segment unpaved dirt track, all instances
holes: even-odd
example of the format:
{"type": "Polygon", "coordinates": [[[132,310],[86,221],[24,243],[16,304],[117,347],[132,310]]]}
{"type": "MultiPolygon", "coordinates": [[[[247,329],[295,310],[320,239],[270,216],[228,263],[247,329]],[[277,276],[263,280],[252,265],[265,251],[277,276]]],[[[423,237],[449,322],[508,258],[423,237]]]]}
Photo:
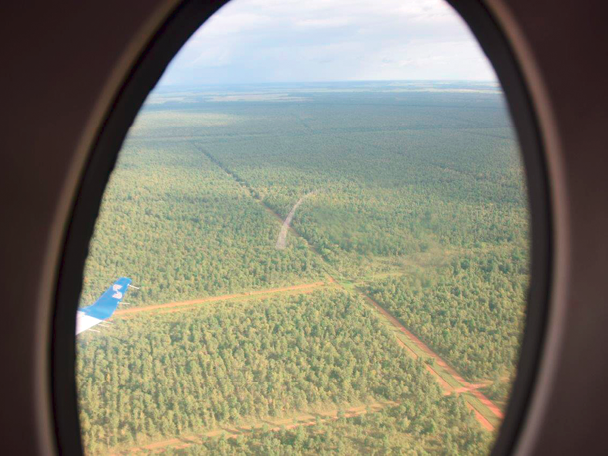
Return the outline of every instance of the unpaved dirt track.
{"type": "MultiPolygon", "coordinates": [[[[451,386],[433,369],[427,365],[427,370],[434,375],[441,385],[446,395],[454,393],[462,393],[467,392],[475,396],[481,402],[495,415],[499,418],[503,419],[503,414],[497,406],[478,390],[479,387],[487,386],[487,384],[472,384],[468,382],[463,378],[438,355],[434,352],[419,339],[402,325],[396,318],[375,301],[365,294],[361,293],[365,298],[371,304],[396,328],[421,349],[425,353],[430,357],[434,359],[436,363],[450,374],[456,381],[462,385],[462,388],[455,389],[451,386]]],[[[475,416],[483,427],[489,430],[494,430],[494,426],[471,405],[467,403],[470,408],[475,411],[475,416]]],[[[408,351],[413,353],[409,346],[408,351]]]]}
{"type": "MultiPolygon", "coordinates": [[[[501,410],[476,388],[476,386],[468,382],[450,366],[419,339],[402,325],[394,316],[360,290],[356,288],[354,292],[362,296],[380,312],[390,323],[437,363],[441,367],[457,382],[461,384],[462,388],[454,388],[443,379],[435,369],[427,364],[427,369],[437,380],[446,394],[464,392],[471,394],[483,404],[497,417],[502,419],[504,415],[501,410]]],[[[258,292],[244,293],[200,300],[196,300],[179,303],[170,303],[138,309],[125,309],[124,313],[131,311],[131,313],[147,309],[186,306],[202,303],[249,296],[256,294],[266,294],[274,292],[296,290],[301,287],[307,286],[296,286],[258,292]]],[[[278,219],[282,220],[280,216],[261,199],[252,186],[218,160],[207,151],[198,146],[202,152],[231,177],[247,189],[253,198],[278,219]]],[[[305,240],[311,250],[320,255],[313,244],[309,243],[307,239],[302,237],[300,233],[289,226],[297,208],[303,199],[315,192],[301,198],[292,209],[283,223],[276,248],[280,248],[279,243],[284,230],[284,238],[290,229],[298,236],[305,240]]],[[[487,420],[477,409],[467,401],[467,406],[474,411],[476,418],[484,428],[490,431],[494,430],[494,425],[487,420]]],[[[418,357],[410,347],[397,338],[398,343],[406,348],[408,352],[416,358],[418,357]]],[[[332,273],[328,272],[330,283],[335,284],[344,289],[331,275],[332,273]]],[[[333,269],[329,264],[329,270],[333,269]]]]}
{"type": "Polygon", "coordinates": [[[479,412],[473,407],[470,403],[466,402],[466,407],[473,411],[476,418],[481,425],[487,430],[491,432],[495,429],[493,425],[479,412]]]}
{"type": "Polygon", "coordinates": [[[276,249],[282,250],[286,248],[286,242],[287,234],[289,230],[291,222],[292,221],[296,211],[299,206],[304,200],[306,198],[312,195],[311,193],[300,198],[295,205],[294,205],[284,221],[279,234],[276,245],[276,249]]]}
{"type": "MultiPolygon", "coordinates": [[[[338,419],[338,410],[326,413],[320,413],[306,412],[291,418],[276,420],[256,420],[254,424],[249,424],[234,426],[225,426],[221,428],[195,435],[189,435],[181,437],[170,438],[120,451],[113,454],[132,454],[140,452],[163,452],[163,449],[170,446],[176,449],[186,448],[192,445],[200,444],[204,442],[205,438],[223,435],[230,439],[262,429],[262,423],[269,425],[269,430],[275,432],[285,429],[292,429],[302,426],[311,426],[317,424],[317,417],[319,417],[321,422],[333,421],[338,419]],[[293,423],[295,419],[298,423],[293,423]]],[[[345,419],[363,415],[367,413],[368,409],[373,413],[388,407],[396,407],[400,403],[392,401],[385,401],[381,402],[376,402],[368,405],[354,406],[344,410],[345,419]]]]}
{"type": "Polygon", "coordinates": [[[326,282],[319,282],[311,283],[278,288],[267,289],[241,293],[231,294],[192,300],[151,305],[143,307],[137,307],[115,311],[114,315],[119,316],[162,309],[167,309],[183,307],[188,307],[206,303],[241,298],[253,297],[295,291],[305,291],[326,286],[326,282]]]}

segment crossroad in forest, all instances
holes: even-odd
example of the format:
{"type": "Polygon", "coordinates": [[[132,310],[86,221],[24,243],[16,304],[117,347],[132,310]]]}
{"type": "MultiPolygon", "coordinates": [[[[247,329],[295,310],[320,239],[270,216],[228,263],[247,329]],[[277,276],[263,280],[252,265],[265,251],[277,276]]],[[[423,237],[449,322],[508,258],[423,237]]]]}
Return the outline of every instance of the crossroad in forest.
{"type": "MultiPolygon", "coordinates": [[[[166,312],[184,310],[203,304],[227,300],[244,299],[284,293],[308,293],[322,287],[340,287],[346,291],[361,295],[393,332],[398,342],[411,357],[424,359],[427,369],[438,382],[446,395],[461,394],[468,406],[474,413],[476,419],[485,430],[494,431],[503,419],[503,412],[478,389],[487,385],[486,383],[476,384],[469,383],[444,360],[407,329],[391,314],[378,303],[372,299],[359,287],[346,287],[337,279],[332,266],[321,257],[326,267],[327,281],[225,295],[185,301],[160,304],[120,310],[114,314],[120,317],[147,311],[161,311],[166,312]]],[[[277,248],[283,248],[288,229],[307,242],[311,250],[318,253],[313,245],[300,235],[290,224],[297,208],[305,197],[301,198],[293,207],[285,221],[261,199],[253,187],[205,150],[199,147],[204,154],[227,174],[248,190],[252,197],[277,219],[281,224],[281,229],[277,243],[277,248]]],[[[167,446],[154,444],[147,449],[167,447],[179,443],[178,439],[165,440],[167,446]]]]}
{"type": "MultiPolygon", "coordinates": [[[[358,287],[344,287],[336,277],[333,267],[320,254],[319,256],[326,266],[326,270],[331,283],[335,283],[347,291],[356,293],[363,297],[380,315],[384,319],[397,330],[396,336],[398,340],[405,343],[410,354],[419,352],[416,357],[421,356],[427,361],[434,364],[434,367],[427,364],[427,369],[436,378],[446,394],[451,394],[459,390],[467,391],[462,393],[468,405],[474,412],[477,419],[486,430],[493,431],[501,423],[503,416],[502,411],[482,393],[453,369],[450,365],[407,329],[391,314],[368,296],[358,287]]],[[[260,198],[256,197],[257,193],[250,184],[220,162],[207,151],[204,151],[206,155],[239,183],[247,188],[255,199],[279,220],[282,218],[260,198]]],[[[293,233],[306,241],[311,249],[318,254],[316,248],[294,228],[288,224],[286,229],[291,229],[293,233]]],[[[295,212],[302,199],[300,199],[285,220],[290,222],[295,212]]]]}

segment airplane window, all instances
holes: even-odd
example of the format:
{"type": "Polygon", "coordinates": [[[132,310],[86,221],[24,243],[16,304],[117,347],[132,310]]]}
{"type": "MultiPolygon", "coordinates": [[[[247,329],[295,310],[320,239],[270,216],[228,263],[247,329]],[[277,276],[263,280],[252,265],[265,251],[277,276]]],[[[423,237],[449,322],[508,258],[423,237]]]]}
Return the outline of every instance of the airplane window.
{"type": "Polygon", "coordinates": [[[488,454],[501,426],[516,371],[525,321],[531,249],[526,181],[519,146],[502,89],[488,61],[459,15],[445,2],[432,0],[332,1],[233,0],[210,18],[182,48],[142,107],[124,143],[104,196],[87,260],[77,324],[77,382],[82,442],[87,454],[170,452],[178,454],[488,454]]]}

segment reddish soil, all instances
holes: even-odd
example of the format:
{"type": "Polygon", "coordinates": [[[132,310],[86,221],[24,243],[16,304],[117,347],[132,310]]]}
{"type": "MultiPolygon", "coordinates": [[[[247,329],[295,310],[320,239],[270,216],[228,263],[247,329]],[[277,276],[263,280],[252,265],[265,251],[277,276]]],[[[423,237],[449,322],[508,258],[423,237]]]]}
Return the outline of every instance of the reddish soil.
{"type": "MultiPolygon", "coordinates": [[[[462,384],[466,388],[472,386],[450,366],[419,339],[402,325],[398,320],[376,302],[362,292],[359,292],[387,318],[403,333],[426,353],[430,356],[434,358],[439,366],[444,368],[455,380],[462,384]]],[[[479,391],[474,389],[470,392],[498,417],[502,419],[504,415],[501,410],[479,391]]],[[[262,201],[258,200],[262,205],[278,219],[282,221],[281,217],[262,201]]],[[[433,371],[443,387],[445,382],[437,373],[433,371]]],[[[315,253],[319,254],[316,248],[310,243],[309,248],[315,253]]],[[[302,237],[295,229],[289,227],[295,235],[302,237]]],[[[330,282],[335,283],[335,279],[330,276],[330,282]]]]}
{"type": "Polygon", "coordinates": [[[238,298],[242,298],[294,291],[303,291],[321,287],[327,284],[324,282],[313,282],[315,283],[304,284],[285,287],[261,290],[242,293],[231,294],[192,300],[151,305],[143,307],[137,307],[126,309],[118,310],[113,314],[118,316],[127,315],[136,313],[162,309],[173,309],[181,307],[187,307],[207,303],[233,299],[238,298]]]}
{"type": "MultiPolygon", "coordinates": [[[[162,309],[155,311],[155,315],[169,314],[171,313],[182,312],[186,310],[190,310],[194,306],[199,304],[195,304],[191,306],[182,306],[174,308],[162,309]]],[[[317,288],[310,288],[302,290],[292,290],[281,293],[286,296],[296,295],[304,295],[313,293],[317,288]]],[[[248,295],[246,296],[233,298],[229,299],[235,302],[244,301],[252,297],[248,295]]],[[[130,314],[132,315],[123,315],[119,318],[125,319],[129,319],[134,317],[136,315],[130,314]]],[[[260,295],[258,297],[270,296],[272,293],[260,295]]]]}
{"type": "Polygon", "coordinates": [[[476,384],[471,384],[468,386],[462,387],[455,390],[453,391],[456,393],[460,393],[471,392],[477,389],[482,388],[488,386],[488,383],[478,383],[476,384]]]}
{"type": "MultiPolygon", "coordinates": [[[[398,320],[375,301],[366,295],[362,294],[366,299],[369,302],[397,328],[429,356],[435,359],[436,363],[443,368],[457,381],[462,384],[464,389],[471,392],[482,403],[496,416],[501,419],[504,417],[503,412],[482,393],[477,389],[481,386],[488,386],[486,385],[477,385],[469,383],[450,366],[419,339],[402,325],[398,320]]],[[[438,378],[444,387],[443,383],[447,383],[432,369],[430,370],[438,378]]],[[[479,421],[486,427],[482,420],[479,421]]],[[[454,391],[450,387],[450,392],[454,391]]],[[[494,427],[488,422],[492,428],[494,427]]],[[[476,410],[476,415],[479,413],[476,410]]],[[[486,419],[482,417],[486,422],[486,419]]]]}
{"type": "Polygon", "coordinates": [[[484,404],[487,408],[491,410],[494,415],[501,419],[505,418],[504,417],[504,413],[492,402],[482,393],[476,389],[471,391],[472,394],[484,404]]]}
{"type": "Polygon", "coordinates": [[[455,392],[453,388],[430,366],[427,364],[425,364],[426,369],[434,376],[436,377],[436,379],[440,384],[444,390],[444,395],[450,395],[454,392],[455,392]]]}
{"type": "MultiPolygon", "coordinates": [[[[338,419],[338,410],[327,413],[307,413],[291,418],[273,421],[265,420],[259,420],[253,425],[249,425],[221,428],[198,435],[191,435],[182,437],[163,440],[142,446],[132,448],[125,451],[121,451],[116,454],[132,454],[140,452],[152,452],[156,453],[163,452],[163,449],[170,446],[175,449],[183,449],[195,444],[200,444],[206,437],[216,437],[223,435],[229,439],[235,438],[240,435],[252,432],[257,429],[261,429],[260,422],[263,421],[271,426],[269,430],[275,432],[285,429],[293,429],[300,426],[311,426],[317,423],[317,416],[319,416],[321,422],[333,421],[338,419]],[[295,419],[298,423],[293,423],[295,419]]],[[[348,408],[343,414],[347,418],[363,415],[367,413],[368,405],[364,405],[348,408]]],[[[399,406],[397,402],[388,401],[386,402],[369,404],[370,412],[376,412],[388,407],[399,406]]]]}
{"type": "Polygon", "coordinates": [[[405,348],[414,359],[418,359],[418,355],[408,346],[403,341],[398,338],[397,339],[398,344],[405,348]]]}
{"type": "Polygon", "coordinates": [[[466,405],[468,408],[474,412],[476,418],[484,428],[490,432],[494,430],[494,426],[480,413],[472,406],[467,402],[466,405]]]}
{"type": "MultiPolygon", "coordinates": [[[[406,336],[430,357],[434,358],[436,363],[443,368],[456,380],[464,386],[454,390],[429,364],[425,365],[426,369],[436,378],[444,391],[445,396],[456,393],[470,392],[498,417],[502,419],[503,415],[502,411],[477,389],[487,384],[473,384],[469,383],[419,339],[408,330],[391,314],[376,302],[365,294],[361,293],[392,325],[406,336]]],[[[179,311],[196,305],[233,299],[241,299],[256,296],[261,296],[279,293],[293,292],[308,293],[319,287],[327,286],[327,282],[314,282],[314,283],[225,295],[178,302],[174,302],[120,310],[116,311],[114,315],[127,316],[137,313],[156,310],[165,313],[179,311]]],[[[190,446],[186,438],[172,439],[146,446],[140,449],[144,450],[152,450],[180,443],[190,446]]],[[[477,419],[483,427],[491,431],[495,427],[473,407],[467,403],[468,407],[473,410],[477,419]]],[[[417,359],[418,355],[397,337],[398,343],[406,349],[413,358],[417,359]]],[[[303,423],[284,425],[288,429],[302,425],[313,425],[316,420],[303,423]]],[[[227,437],[232,438],[244,432],[237,429],[236,432],[228,432],[227,437]]],[[[217,430],[206,435],[210,437],[227,431],[226,430],[217,430]]],[[[337,284],[335,280],[331,275],[328,279],[329,284],[337,284]]],[[[345,416],[351,416],[348,411],[345,416]]]]}

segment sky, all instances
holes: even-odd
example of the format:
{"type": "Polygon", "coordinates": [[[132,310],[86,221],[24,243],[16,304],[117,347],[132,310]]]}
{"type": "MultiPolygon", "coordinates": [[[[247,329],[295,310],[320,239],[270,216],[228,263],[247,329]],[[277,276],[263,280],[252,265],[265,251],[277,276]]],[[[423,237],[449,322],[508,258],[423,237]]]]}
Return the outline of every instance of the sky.
{"type": "Polygon", "coordinates": [[[201,26],[172,61],[160,82],[159,87],[184,87],[210,84],[398,80],[443,80],[496,81],[495,74],[477,42],[459,15],[443,0],[232,0],[201,26]]]}

